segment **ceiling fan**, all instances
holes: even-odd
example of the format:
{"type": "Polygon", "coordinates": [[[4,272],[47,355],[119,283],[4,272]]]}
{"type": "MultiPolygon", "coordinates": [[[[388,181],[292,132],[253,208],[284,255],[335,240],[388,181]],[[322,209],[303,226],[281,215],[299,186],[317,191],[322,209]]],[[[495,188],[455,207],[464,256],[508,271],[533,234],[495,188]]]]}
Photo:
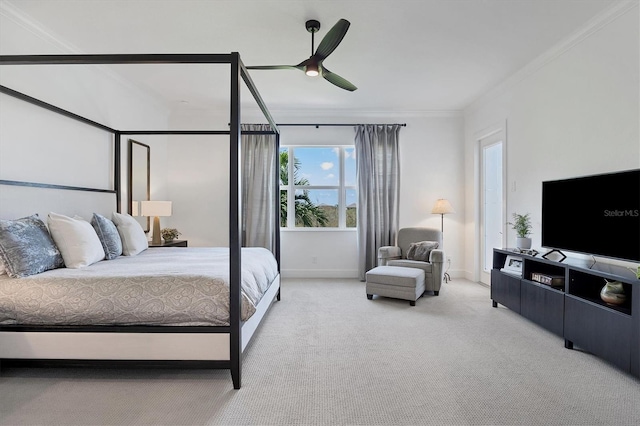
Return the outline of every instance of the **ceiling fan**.
{"type": "Polygon", "coordinates": [[[247,69],[263,70],[282,69],[296,69],[303,70],[308,76],[316,76],[321,74],[324,79],[341,88],[350,91],[355,91],[357,87],[345,79],[330,71],[323,65],[323,61],[336,49],[344,37],[351,23],[344,19],[340,19],[327,33],[319,44],[318,49],[314,52],[314,35],[320,28],[320,22],[316,20],[308,20],[305,24],[306,30],[312,34],[311,56],[307,59],[296,65],[246,66],[247,69]]]}

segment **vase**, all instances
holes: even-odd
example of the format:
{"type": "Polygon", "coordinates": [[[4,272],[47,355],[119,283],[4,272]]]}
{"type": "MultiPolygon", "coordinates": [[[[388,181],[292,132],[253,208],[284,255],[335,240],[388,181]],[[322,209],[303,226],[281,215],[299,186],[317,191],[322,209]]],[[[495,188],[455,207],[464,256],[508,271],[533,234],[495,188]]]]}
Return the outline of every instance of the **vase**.
{"type": "Polygon", "coordinates": [[[169,243],[173,241],[175,239],[173,238],[164,238],[165,243],[169,243]]]}
{"type": "Polygon", "coordinates": [[[517,237],[516,240],[516,248],[521,249],[530,249],[532,244],[532,242],[531,238],[527,237],[517,237]]]}
{"type": "Polygon", "coordinates": [[[627,299],[627,297],[624,291],[623,285],[621,282],[613,281],[607,281],[605,285],[602,289],[600,293],[600,297],[606,304],[615,306],[623,304],[627,299]]]}

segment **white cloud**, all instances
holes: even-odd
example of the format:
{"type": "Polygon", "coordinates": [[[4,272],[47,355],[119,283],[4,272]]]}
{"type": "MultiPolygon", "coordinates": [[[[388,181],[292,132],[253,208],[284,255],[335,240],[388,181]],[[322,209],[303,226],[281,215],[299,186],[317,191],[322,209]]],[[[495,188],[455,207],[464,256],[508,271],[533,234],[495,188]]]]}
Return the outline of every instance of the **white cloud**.
{"type": "Polygon", "coordinates": [[[336,176],[333,174],[327,174],[329,175],[325,176],[325,179],[332,179],[336,176]]]}
{"type": "Polygon", "coordinates": [[[340,148],[336,147],[337,148],[333,148],[333,150],[332,150],[336,156],[339,156],[340,150],[340,148]]]}
{"type": "Polygon", "coordinates": [[[324,162],[319,166],[324,170],[329,170],[333,168],[334,167],[334,163],[330,162],[324,162]]]}

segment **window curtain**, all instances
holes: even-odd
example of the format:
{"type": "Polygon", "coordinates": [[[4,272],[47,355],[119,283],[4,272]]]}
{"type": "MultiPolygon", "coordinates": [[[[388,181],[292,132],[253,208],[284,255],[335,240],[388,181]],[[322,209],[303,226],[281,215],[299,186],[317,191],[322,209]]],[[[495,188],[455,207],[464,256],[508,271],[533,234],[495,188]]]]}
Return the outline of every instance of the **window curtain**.
{"type": "Polygon", "coordinates": [[[356,134],[355,138],[358,190],[358,223],[359,279],[364,282],[366,272],[376,266],[378,248],[382,246],[394,245],[399,223],[398,213],[399,197],[399,135],[400,125],[360,125],[355,128],[356,134]]]}
{"type": "Polygon", "coordinates": [[[275,217],[280,207],[275,205],[274,183],[275,175],[276,135],[272,134],[244,134],[248,131],[271,131],[269,124],[242,124],[241,129],[242,199],[242,247],[263,247],[275,252],[275,217]]]}

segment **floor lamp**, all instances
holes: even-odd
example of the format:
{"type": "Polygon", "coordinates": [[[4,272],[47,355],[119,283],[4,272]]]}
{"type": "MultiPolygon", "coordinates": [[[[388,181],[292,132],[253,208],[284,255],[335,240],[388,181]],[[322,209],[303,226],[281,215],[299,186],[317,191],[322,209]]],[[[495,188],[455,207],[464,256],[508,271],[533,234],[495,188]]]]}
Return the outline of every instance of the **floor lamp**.
{"type": "MultiPolygon", "coordinates": [[[[455,211],[447,199],[438,199],[435,204],[432,210],[432,214],[441,214],[441,229],[443,236],[443,245],[444,243],[443,220],[445,214],[455,213],[455,211]]],[[[451,278],[447,271],[450,266],[448,263],[447,270],[444,274],[444,279],[447,283],[451,278]]]]}

